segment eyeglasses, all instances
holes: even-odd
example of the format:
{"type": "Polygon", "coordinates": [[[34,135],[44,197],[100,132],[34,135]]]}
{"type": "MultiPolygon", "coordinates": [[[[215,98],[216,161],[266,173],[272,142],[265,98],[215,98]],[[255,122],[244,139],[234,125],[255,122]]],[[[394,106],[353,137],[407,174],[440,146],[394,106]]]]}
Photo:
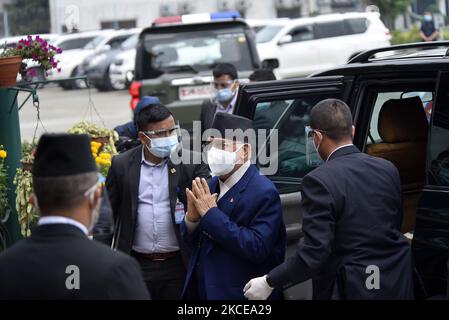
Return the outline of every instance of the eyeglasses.
{"type": "Polygon", "coordinates": [[[306,137],[311,138],[314,132],[320,132],[322,134],[326,134],[326,131],[318,129],[311,128],[311,126],[306,126],[305,129],[306,137]]]}
{"type": "Polygon", "coordinates": [[[180,126],[179,125],[175,125],[175,126],[169,129],[164,129],[148,131],[142,131],[145,135],[149,136],[160,137],[167,137],[173,135],[175,131],[179,130],[180,128],[180,126]]]}
{"type": "Polygon", "coordinates": [[[229,81],[215,82],[215,80],[212,84],[215,89],[221,89],[228,88],[237,80],[227,80],[229,81]]]}

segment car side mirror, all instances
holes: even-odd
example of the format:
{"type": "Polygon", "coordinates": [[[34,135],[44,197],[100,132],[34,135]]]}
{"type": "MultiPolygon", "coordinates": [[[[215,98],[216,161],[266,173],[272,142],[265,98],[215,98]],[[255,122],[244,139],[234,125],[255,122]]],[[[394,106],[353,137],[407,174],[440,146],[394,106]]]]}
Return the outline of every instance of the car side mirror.
{"type": "Polygon", "coordinates": [[[288,34],[284,36],[279,40],[279,45],[288,44],[286,43],[291,43],[293,39],[292,35],[288,34]]]}
{"type": "Polygon", "coordinates": [[[263,60],[262,64],[262,68],[265,69],[271,70],[275,69],[279,67],[279,60],[277,59],[265,59],[267,60],[263,60]]]}

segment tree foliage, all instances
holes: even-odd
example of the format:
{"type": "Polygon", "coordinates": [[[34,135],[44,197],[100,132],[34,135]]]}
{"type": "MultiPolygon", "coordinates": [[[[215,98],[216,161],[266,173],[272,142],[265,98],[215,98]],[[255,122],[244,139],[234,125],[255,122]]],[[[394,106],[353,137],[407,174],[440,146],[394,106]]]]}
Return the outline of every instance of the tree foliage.
{"type": "Polygon", "coordinates": [[[13,0],[10,4],[5,7],[8,13],[8,18],[11,34],[15,35],[36,34],[48,33],[50,29],[50,23],[49,0],[13,0]]]}
{"type": "Polygon", "coordinates": [[[405,9],[413,3],[413,0],[364,0],[367,5],[376,5],[380,10],[381,16],[386,24],[390,29],[394,29],[394,22],[396,17],[405,11],[405,9]]]}

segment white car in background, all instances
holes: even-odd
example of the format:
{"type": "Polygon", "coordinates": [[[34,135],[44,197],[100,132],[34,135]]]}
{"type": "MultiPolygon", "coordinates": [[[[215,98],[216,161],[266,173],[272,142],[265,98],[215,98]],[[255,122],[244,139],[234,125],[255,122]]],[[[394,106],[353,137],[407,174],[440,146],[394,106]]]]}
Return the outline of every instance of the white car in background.
{"type": "Polygon", "coordinates": [[[110,65],[109,72],[109,76],[114,87],[117,90],[128,88],[132,82],[134,78],[134,74],[136,54],[136,48],[121,52],[123,53],[118,54],[114,62],[110,65]]]}
{"type": "Polygon", "coordinates": [[[391,37],[390,33],[381,20],[379,14],[374,12],[361,12],[356,13],[330,14],[307,18],[292,19],[267,26],[257,32],[256,37],[257,49],[261,60],[264,66],[273,68],[278,79],[307,76],[313,73],[326,70],[348,62],[351,58],[366,50],[382,47],[389,46],[391,37]]]}
{"type": "MultiPolygon", "coordinates": [[[[56,80],[72,77],[83,76],[83,71],[79,68],[85,58],[96,53],[109,51],[113,47],[117,47],[133,33],[127,30],[102,30],[100,31],[95,31],[88,34],[92,35],[91,39],[83,47],[66,50],[63,48],[63,53],[58,56],[58,60],[60,60],[60,64],[61,72],[57,72],[56,70],[52,70],[47,79],[56,80]]],[[[85,88],[86,84],[84,80],[77,80],[73,81],[61,82],[59,85],[65,89],[74,89],[85,88]]]]}

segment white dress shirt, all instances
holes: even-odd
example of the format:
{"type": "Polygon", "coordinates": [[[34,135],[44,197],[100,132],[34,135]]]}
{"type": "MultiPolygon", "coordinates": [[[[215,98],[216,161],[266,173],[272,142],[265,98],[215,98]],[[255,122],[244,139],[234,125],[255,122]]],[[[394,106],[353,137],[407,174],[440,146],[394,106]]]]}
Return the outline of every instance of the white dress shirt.
{"type": "MultiPolygon", "coordinates": [[[[239,182],[249,168],[251,164],[250,161],[247,161],[235,172],[225,181],[223,183],[219,178],[220,193],[217,199],[218,202],[237,182],[239,182]]],[[[192,232],[198,226],[199,222],[200,221],[194,222],[189,221],[185,216],[185,221],[188,232],[192,232]]]]}
{"type": "Polygon", "coordinates": [[[170,201],[168,177],[168,161],[166,160],[158,164],[151,163],[145,159],[144,150],[142,147],[142,161],[140,174],[137,215],[137,224],[135,236],[133,244],[133,250],[142,253],[161,253],[179,251],[179,246],[174,228],[172,223],[170,201]]]}
{"type": "Polygon", "coordinates": [[[336,151],[345,147],[352,146],[354,145],[352,144],[345,144],[347,145],[343,145],[338,147],[331,152],[327,158],[326,161],[327,162],[330,158],[336,151]]]}
{"type": "Polygon", "coordinates": [[[81,223],[73,219],[61,216],[43,216],[42,218],[41,216],[37,224],[38,226],[56,224],[65,224],[72,225],[78,228],[87,236],[89,232],[87,228],[81,223]]]}

